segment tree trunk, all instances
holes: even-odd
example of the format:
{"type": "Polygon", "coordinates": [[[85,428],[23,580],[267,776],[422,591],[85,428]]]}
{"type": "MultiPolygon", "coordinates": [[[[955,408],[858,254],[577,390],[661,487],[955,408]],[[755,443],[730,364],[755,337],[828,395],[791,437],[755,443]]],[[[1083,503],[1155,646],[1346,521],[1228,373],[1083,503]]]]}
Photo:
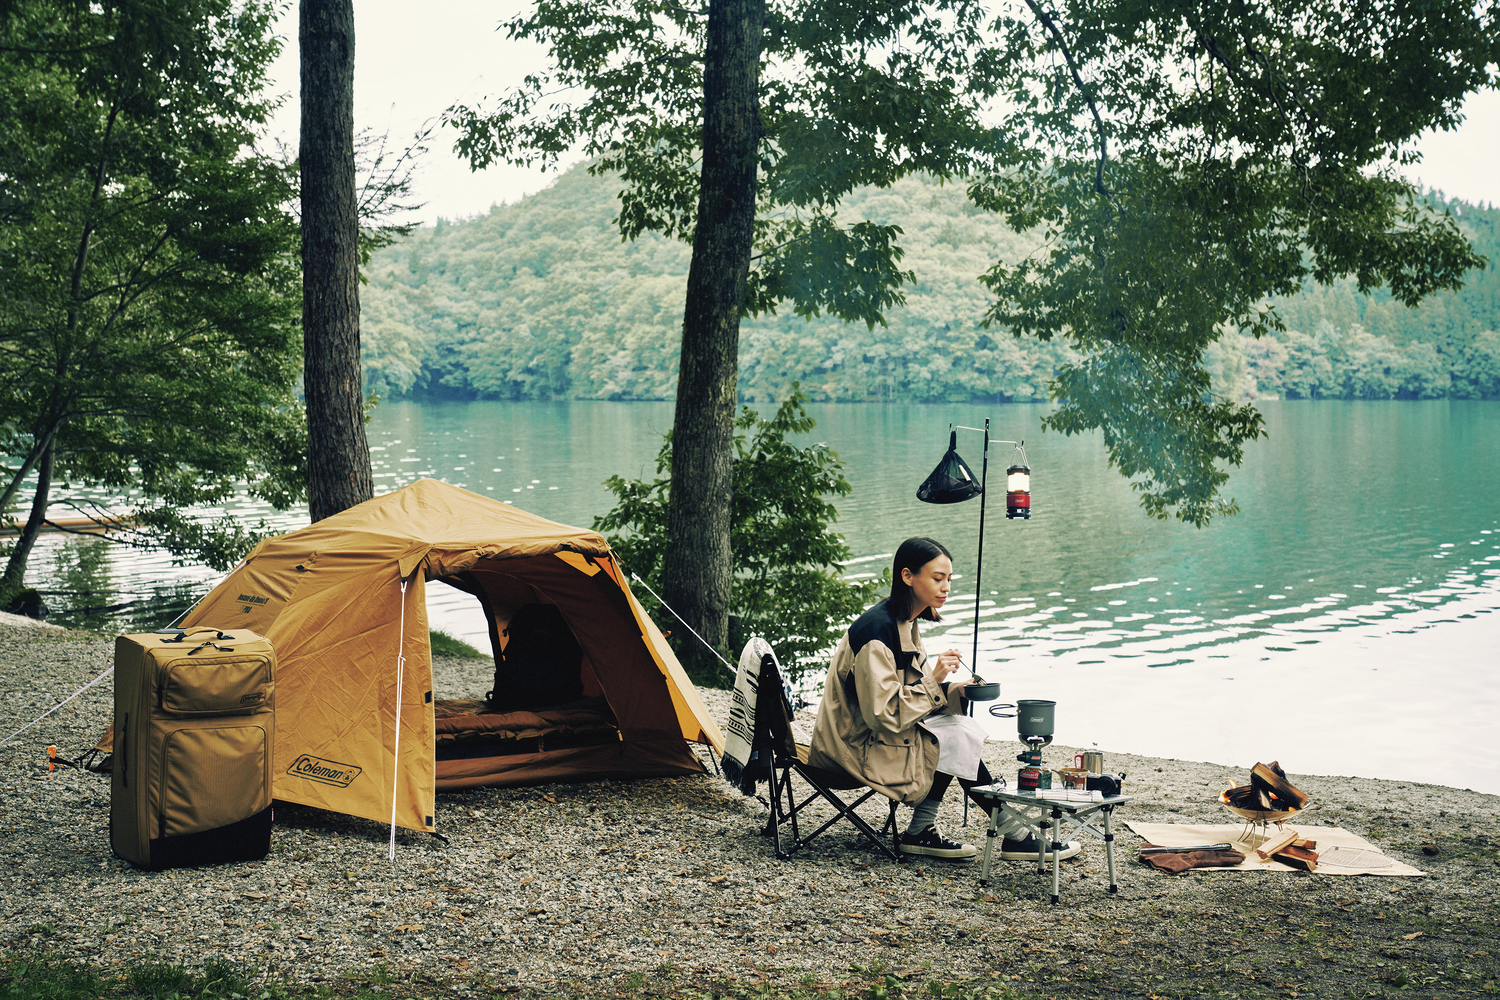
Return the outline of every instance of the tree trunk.
{"type": "Polygon", "coordinates": [[[3,575],[0,579],[0,596],[8,600],[9,596],[23,589],[26,566],[37,536],[40,532],[48,508],[55,446],[54,439],[48,441],[41,453],[36,464],[38,480],[29,517],[16,542],[3,575]]]}
{"type": "Polygon", "coordinates": [[[11,502],[24,480],[50,445],[54,435],[49,433],[45,438],[33,437],[33,446],[0,494],[0,515],[4,514],[9,508],[11,502]]]}
{"type": "MultiPolygon", "coordinates": [[[[709,644],[726,653],[732,577],[730,523],[732,496],[733,426],[737,401],[737,356],[740,314],[754,238],[757,148],[759,139],[758,76],[764,21],[764,0],[712,0],[709,6],[704,68],[704,114],[700,200],[686,295],[679,378],[673,432],[668,546],[663,567],[664,598],[709,644]]],[[[693,676],[705,679],[723,674],[714,657],[685,634],[676,648],[693,676]]]]}
{"type": "Polygon", "coordinates": [[[353,145],[354,16],[352,0],[300,0],[301,119],[300,144],[303,285],[304,385],[309,433],[308,480],[311,520],[319,521],[372,497],[373,489],[370,455],[364,428],[359,333],[358,268],[358,222],[353,145]]]}

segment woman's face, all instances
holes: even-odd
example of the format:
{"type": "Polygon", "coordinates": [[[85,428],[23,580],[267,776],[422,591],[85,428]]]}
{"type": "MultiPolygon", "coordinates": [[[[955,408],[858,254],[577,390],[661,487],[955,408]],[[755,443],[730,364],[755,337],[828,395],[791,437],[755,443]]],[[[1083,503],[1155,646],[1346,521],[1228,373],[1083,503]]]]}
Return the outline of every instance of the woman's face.
{"type": "Polygon", "coordinates": [[[939,612],[948,597],[951,586],[952,566],[950,558],[945,555],[939,555],[915,571],[904,567],[901,572],[902,580],[912,589],[913,601],[911,611],[913,618],[928,607],[939,612]]]}

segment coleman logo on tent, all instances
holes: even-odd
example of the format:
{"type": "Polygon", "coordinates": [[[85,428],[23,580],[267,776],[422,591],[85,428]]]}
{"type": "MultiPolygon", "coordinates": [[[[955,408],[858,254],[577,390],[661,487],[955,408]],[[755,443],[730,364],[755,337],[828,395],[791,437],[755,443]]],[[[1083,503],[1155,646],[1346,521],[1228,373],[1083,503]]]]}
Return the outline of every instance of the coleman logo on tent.
{"type": "Polygon", "coordinates": [[[286,773],[318,782],[346,788],[363,771],[360,767],[322,759],[308,754],[303,754],[296,759],[286,773]]]}

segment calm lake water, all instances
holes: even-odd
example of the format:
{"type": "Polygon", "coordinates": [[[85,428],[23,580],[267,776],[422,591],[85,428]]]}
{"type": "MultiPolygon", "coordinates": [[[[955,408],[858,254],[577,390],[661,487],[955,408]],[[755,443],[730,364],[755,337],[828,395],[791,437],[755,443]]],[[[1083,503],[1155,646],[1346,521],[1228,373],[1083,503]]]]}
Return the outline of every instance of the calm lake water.
{"type": "MultiPolygon", "coordinates": [[[[1107,467],[1101,441],[1039,432],[1046,405],[859,405],[810,407],[820,439],[839,451],[853,487],[838,524],[857,556],[849,572],[878,572],[903,537],[922,533],[942,540],[956,555],[956,594],[930,648],[972,649],[980,503],[938,507],[917,502],[914,489],[946,448],[949,423],[991,427],[994,438],[1025,439],[1032,472],[1034,514],[1029,522],[1004,518],[1003,478],[1011,446],[992,444],[989,458],[996,501],[987,510],[979,616],[979,673],[1002,682],[1004,697],[1056,699],[1059,743],[1117,750],[1243,766],[1277,757],[1292,772],[1392,777],[1500,792],[1500,763],[1490,747],[1500,714],[1495,674],[1500,624],[1500,403],[1436,402],[1303,402],[1262,404],[1270,437],[1253,445],[1228,486],[1243,512],[1201,530],[1146,518],[1128,484],[1107,467]]],[[[671,403],[384,403],[369,426],[378,490],[394,489],[424,475],[439,478],[558,521],[586,526],[612,503],[601,482],[610,475],[648,477],[672,414],[671,403]]],[[[58,622],[117,628],[157,627],[203,593],[218,574],[94,540],[45,535],[32,562],[31,583],[46,592],[58,622]]],[[[469,597],[432,588],[432,624],[484,646],[485,627],[469,597]]],[[[983,459],[982,434],[960,432],[959,451],[977,472],[983,459]]],[[[247,504],[240,511],[291,528],[305,523],[305,512],[276,515],[247,504]]],[[[994,720],[995,735],[1013,736],[1014,729],[994,720]]]]}

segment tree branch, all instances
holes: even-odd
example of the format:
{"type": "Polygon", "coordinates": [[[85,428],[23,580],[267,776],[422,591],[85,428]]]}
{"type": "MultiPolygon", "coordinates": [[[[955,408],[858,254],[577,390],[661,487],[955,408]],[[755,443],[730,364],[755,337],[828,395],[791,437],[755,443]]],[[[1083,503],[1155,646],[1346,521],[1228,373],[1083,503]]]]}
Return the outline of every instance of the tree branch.
{"type": "Polygon", "coordinates": [[[1104,170],[1107,160],[1107,131],[1090,88],[1084,82],[1074,57],[1053,16],[1048,13],[1034,0],[1025,0],[1028,6],[1051,35],[1063,55],[1075,84],[1087,103],[1095,123],[1098,140],[1098,155],[1096,160],[1095,187],[1097,192],[1119,207],[1118,198],[1104,185],[1104,170]]]}

